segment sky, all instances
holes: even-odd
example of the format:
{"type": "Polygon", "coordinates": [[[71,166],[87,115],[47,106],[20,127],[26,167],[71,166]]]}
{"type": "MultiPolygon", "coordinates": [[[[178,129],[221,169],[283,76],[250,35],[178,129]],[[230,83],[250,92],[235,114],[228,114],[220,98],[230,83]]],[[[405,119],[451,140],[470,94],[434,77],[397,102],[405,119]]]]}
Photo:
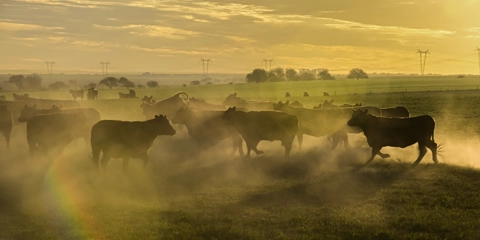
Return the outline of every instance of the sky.
{"type": "Polygon", "coordinates": [[[368,73],[420,73],[420,56],[417,51],[429,51],[426,60],[425,73],[444,74],[479,74],[479,54],[475,51],[480,45],[480,0],[254,0],[235,1],[219,0],[206,1],[198,0],[105,0],[0,0],[0,73],[48,73],[45,61],[54,62],[53,73],[102,73],[102,62],[109,62],[108,73],[202,73],[207,64],[200,59],[210,59],[208,65],[210,73],[248,73],[257,68],[265,68],[265,60],[271,60],[271,68],[278,67],[300,69],[326,68],[335,74],[344,74],[353,68],[361,68],[368,73]]]}

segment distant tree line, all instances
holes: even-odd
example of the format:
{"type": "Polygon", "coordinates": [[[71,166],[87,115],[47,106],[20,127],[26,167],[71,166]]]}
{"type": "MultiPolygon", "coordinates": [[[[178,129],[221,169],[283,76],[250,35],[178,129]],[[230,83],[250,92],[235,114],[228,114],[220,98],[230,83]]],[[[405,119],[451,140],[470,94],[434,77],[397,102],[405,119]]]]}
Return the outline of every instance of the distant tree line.
{"type": "Polygon", "coordinates": [[[40,75],[36,74],[31,74],[26,76],[20,75],[13,75],[9,77],[8,83],[12,83],[16,85],[19,90],[30,90],[34,91],[39,90],[41,89],[42,81],[42,79],[40,75]]]}
{"type": "Polygon", "coordinates": [[[292,68],[283,69],[279,67],[268,71],[259,68],[255,69],[250,73],[246,75],[246,82],[273,82],[292,81],[315,80],[333,80],[336,78],[330,74],[328,69],[321,68],[315,69],[299,69],[298,71],[292,68]]]}
{"type": "MultiPolygon", "coordinates": [[[[279,67],[268,71],[264,69],[259,68],[255,69],[250,73],[246,75],[246,81],[250,83],[257,82],[255,83],[264,82],[271,82],[294,81],[319,80],[335,80],[335,77],[330,74],[328,69],[324,68],[310,69],[299,69],[298,71],[292,68],[283,69],[279,67]]],[[[355,79],[364,78],[368,78],[368,76],[363,70],[358,68],[353,68],[347,76],[348,79],[357,78],[355,79]]]]}

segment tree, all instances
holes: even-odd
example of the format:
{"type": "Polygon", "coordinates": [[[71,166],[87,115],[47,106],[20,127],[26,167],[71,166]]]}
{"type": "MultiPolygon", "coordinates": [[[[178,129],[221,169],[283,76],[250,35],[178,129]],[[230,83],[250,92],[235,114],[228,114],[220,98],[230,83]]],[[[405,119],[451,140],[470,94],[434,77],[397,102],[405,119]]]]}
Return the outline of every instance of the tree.
{"type": "Polygon", "coordinates": [[[68,88],[68,85],[65,83],[61,81],[56,81],[56,82],[49,84],[48,87],[53,90],[65,89],[68,88]]]}
{"type": "Polygon", "coordinates": [[[319,70],[318,68],[318,72],[317,74],[320,80],[335,80],[335,77],[334,77],[330,74],[328,69],[326,69],[320,68],[319,70]]]}
{"type": "Polygon", "coordinates": [[[113,88],[111,87],[118,86],[118,82],[119,80],[117,78],[113,77],[107,77],[105,78],[99,82],[99,85],[104,85],[108,87],[109,87],[110,90],[113,88]]]}
{"type": "Polygon", "coordinates": [[[126,87],[128,89],[133,88],[135,87],[135,83],[134,83],[126,78],[124,77],[120,77],[118,81],[119,85],[122,87],[126,87]]]}
{"type": "Polygon", "coordinates": [[[77,84],[77,80],[75,79],[70,79],[72,80],[68,80],[68,83],[71,85],[76,85],[77,84]]]}
{"type": "Polygon", "coordinates": [[[94,88],[98,85],[97,84],[92,82],[87,85],[87,86],[90,90],[90,88],[94,88]]]}
{"type": "Polygon", "coordinates": [[[299,74],[298,72],[298,76],[297,74],[299,80],[314,80],[316,79],[315,74],[316,76],[316,70],[306,69],[300,69],[299,74]]]}
{"type": "Polygon", "coordinates": [[[30,74],[32,75],[28,75],[25,79],[25,85],[30,89],[34,90],[34,91],[41,88],[42,80],[42,78],[37,74],[30,74]]]}
{"type": "Polygon", "coordinates": [[[159,82],[155,81],[151,80],[153,81],[149,81],[146,83],[148,87],[152,88],[157,87],[158,87],[158,83],[159,82]]]}
{"type": "Polygon", "coordinates": [[[298,80],[297,71],[295,69],[289,68],[287,69],[286,70],[285,75],[288,81],[294,81],[298,80]]]}
{"type": "Polygon", "coordinates": [[[267,75],[268,77],[268,82],[275,82],[286,81],[284,69],[279,67],[274,69],[273,69],[269,71],[267,75]]]}
{"type": "Polygon", "coordinates": [[[348,79],[356,78],[358,80],[360,78],[368,78],[367,72],[366,74],[362,69],[358,68],[353,68],[353,70],[352,68],[347,76],[348,79]]]}
{"type": "Polygon", "coordinates": [[[23,90],[24,88],[25,81],[25,77],[22,75],[13,75],[9,77],[9,83],[14,83],[17,87],[19,90],[23,90]]]}
{"type": "Polygon", "coordinates": [[[264,69],[261,69],[257,68],[252,71],[252,73],[247,74],[246,77],[247,82],[252,83],[250,82],[255,82],[257,83],[262,82],[266,82],[268,78],[267,73],[264,69]]]}

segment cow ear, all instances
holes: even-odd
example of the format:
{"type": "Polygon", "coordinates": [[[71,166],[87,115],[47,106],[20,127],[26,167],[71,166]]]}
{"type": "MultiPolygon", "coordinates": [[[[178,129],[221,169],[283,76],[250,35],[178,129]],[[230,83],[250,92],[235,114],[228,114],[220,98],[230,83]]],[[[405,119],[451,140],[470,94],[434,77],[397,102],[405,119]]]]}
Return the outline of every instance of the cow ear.
{"type": "Polygon", "coordinates": [[[285,105],[289,105],[289,101],[288,99],[285,103],[285,105]]]}
{"type": "Polygon", "coordinates": [[[234,96],[236,97],[237,95],[236,91],[233,95],[234,96]]]}
{"type": "Polygon", "coordinates": [[[368,109],[365,109],[364,112],[366,114],[368,114],[368,109]]]}
{"type": "Polygon", "coordinates": [[[52,107],[50,108],[54,109],[56,107],[55,104],[52,104],[52,107]]]}

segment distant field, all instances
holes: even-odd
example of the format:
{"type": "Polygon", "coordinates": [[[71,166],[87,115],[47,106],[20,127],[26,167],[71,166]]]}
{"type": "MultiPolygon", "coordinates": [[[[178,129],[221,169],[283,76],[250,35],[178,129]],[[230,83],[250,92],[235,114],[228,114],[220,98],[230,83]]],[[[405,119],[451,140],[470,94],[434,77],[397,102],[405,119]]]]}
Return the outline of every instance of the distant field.
{"type": "MultiPolygon", "coordinates": [[[[349,170],[367,160],[370,151],[362,134],[350,134],[353,149],[339,148],[333,152],[326,138],[306,137],[305,149],[299,152],[294,145],[291,158],[285,159],[279,142],[261,142],[259,148],[265,150],[265,155],[245,159],[231,153],[231,141],[225,141],[207,151],[200,149],[191,139],[184,128],[177,127],[177,134],[171,137],[159,136],[149,154],[151,161],[144,172],[139,161],[131,160],[127,175],[121,173],[121,160],[112,158],[108,166],[108,175],[104,179],[98,175],[90,158],[90,149],[81,142],[69,146],[64,157],[28,161],[28,148],[25,138],[25,125],[15,126],[11,152],[4,152],[4,142],[0,136],[0,238],[5,239],[478,239],[480,235],[479,169],[480,97],[480,78],[470,77],[463,79],[437,77],[433,78],[405,78],[291,82],[277,83],[187,86],[163,86],[153,89],[136,89],[138,99],[118,99],[118,92],[128,92],[124,89],[100,90],[98,101],[79,101],[82,106],[95,107],[101,112],[103,118],[129,120],[144,120],[140,106],[140,98],[152,94],[157,101],[184,90],[190,97],[203,98],[210,102],[221,103],[227,95],[234,92],[244,99],[276,101],[297,100],[309,108],[332,98],[336,104],[359,102],[380,107],[405,105],[414,116],[430,113],[436,120],[435,140],[444,145],[440,164],[434,166],[429,152],[417,168],[410,168],[418,153],[416,145],[402,149],[384,148],[393,158],[374,160],[372,164],[356,174],[349,170]],[[311,97],[300,97],[306,90],[311,97]],[[331,95],[325,98],[322,92],[327,92],[331,95]],[[289,91],[292,97],[283,97],[289,91]]],[[[41,98],[72,99],[67,90],[44,92],[29,92],[30,96],[41,98]]]]}

